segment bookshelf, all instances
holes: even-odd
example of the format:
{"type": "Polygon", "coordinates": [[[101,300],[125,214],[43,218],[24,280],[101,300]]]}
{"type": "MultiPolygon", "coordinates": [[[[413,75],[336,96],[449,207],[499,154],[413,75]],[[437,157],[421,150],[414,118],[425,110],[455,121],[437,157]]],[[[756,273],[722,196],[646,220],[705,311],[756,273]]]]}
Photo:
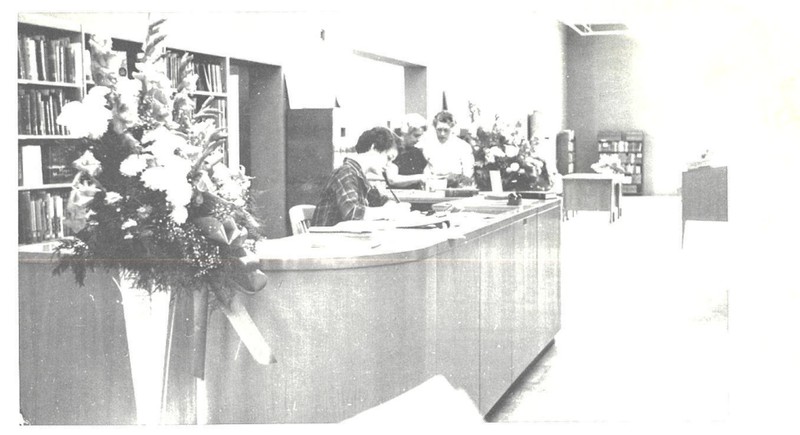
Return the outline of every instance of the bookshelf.
{"type": "Polygon", "coordinates": [[[598,154],[603,155],[612,155],[619,159],[619,162],[624,171],[624,183],[622,186],[622,194],[642,195],[644,192],[644,132],[639,130],[631,130],[622,132],[612,131],[602,131],[598,133],[597,145],[598,154]]]}
{"type": "Polygon", "coordinates": [[[78,157],[78,139],[65,128],[55,122],[63,107],[68,102],[82,99],[85,93],[83,69],[84,39],[80,26],[55,22],[51,20],[19,19],[18,24],[17,66],[18,112],[18,179],[19,243],[33,243],[70,235],[69,229],[64,227],[63,221],[67,199],[75,172],[70,163],[78,157]]]}
{"type": "Polygon", "coordinates": [[[563,130],[556,135],[556,168],[559,174],[563,175],[567,175],[575,172],[575,138],[573,130],[563,130]]]}
{"type": "MultiPolygon", "coordinates": [[[[20,14],[18,18],[17,72],[18,102],[18,206],[19,213],[18,244],[27,244],[56,239],[72,235],[71,230],[64,225],[72,182],[76,172],[71,163],[83,153],[82,139],[72,134],[64,127],[57,124],[56,120],[65,104],[82,99],[94,84],[91,77],[88,44],[91,35],[79,23],[46,15],[20,14]]],[[[192,70],[199,75],[197,90],[194,94],[198,110],[208,99],[219,112],[215,120],[218,127],[229,127],[230,118],[228,87],[230,61],[227,57],[167,48],[167,72],[175,87],[182,79],[177,67],[183,54],[192,54],[192,70]]],[[[118,53],[112,62],[118,62],[120,74],[130,77],[135,70],[136,59],[143,42],[112,38],[112,49],[118,53]]],[[[230,135],[224,162],[229,165],[239,165],[238,138],[230,135]],[[230,152],[231,147],[238,147],[235,153],[230,152]]]]}
{"type": "Polygon", "coordinates": [[[183,78],[180,71],[180,60],[185,54],[190,54],[192,58],[190,71],[198,75],[197,89],[193,94],[198,108],[207,100],[211,98],[213,107],[219,111],[216,121],[218,127],[228,127],[228,95],[227,91],[228,75],[230,68],[228,58],[170,48],[167,53],[166,60],[167,76],[171,79],[173,87],[177,88],[183,78]]]}

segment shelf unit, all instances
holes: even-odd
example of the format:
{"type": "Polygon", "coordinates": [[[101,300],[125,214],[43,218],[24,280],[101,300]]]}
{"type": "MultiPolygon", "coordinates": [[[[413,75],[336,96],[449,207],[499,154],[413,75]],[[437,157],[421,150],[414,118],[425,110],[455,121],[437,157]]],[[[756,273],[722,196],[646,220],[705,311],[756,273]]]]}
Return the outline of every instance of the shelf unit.
{"type": "Polygon", "coordinates": [[[600,155],[607,154],[614,155],[618,157],[620,164],[624,171],[624,183],[622,186],[622,193],[627,194],[642,195],[644,192],[644,155],[645,151],[644,142],[644,132],[637,130],[632,130],[623,132],[609,131],[602,131],[598,133],[597,148],[600,155]]]}
{"type": "MultiPolygon", "coordinates": [[[[35,243],[71,235],[70,230],[63,225],[72,181],[77,171],[71,166],[82,152],[81,140],[55,121],[66,103],[82,99],[94,84],[91,77],[88,43],[91,36],[80,24],[43,15],[21,14],[18,18],[18,158],[19,244],[35,243]]],[[[229,57],[190,52],[193,56],[194,71],[199,75],[198,89],[194,94],[198,108],[209,98],[215,99],[212,103],[219,113],[215,121],[218,127],[228,127],[231,122],[228,105],[229,57]]],[[[111,62],[118,62],[120,74],[130,77],[135,70],[136,57],[143,47],[141,42],[112,38],[112,49],[119,54],[111,62]]],[[[169,69],[170,62],[177,63],[186,50],[167,48],[168,74],[176,86],[182,80],[177,69],[169,69]]],[[[238,137],[229,135],[224,163],[238,166],[238,137]],[[231,152],[231,147],[237,147],[237,152],[231,152]]]]}
{"type": "Polygon", "coordinates": [[[556,168],[559,174],[564,175],[570,174],[575,172],[575,136],[573,130],[563,130],[556,135],[556,168]]]}
{"type": "Polygon", "coordinates": [[[69,230],[62,225],[66,202],[75,172],[70,163],[77,158],[78,139],[62,126],[57,125],[55,121],[66,103],[82,99],[85,94],[83,69],[84,39],[80,26],[64,23],[55,23],[51,20],[41,21],[19,19],[18,24],[17,68],[18,110],[18,179],[19,243],[32,243],[69,235],[69,230]]]}

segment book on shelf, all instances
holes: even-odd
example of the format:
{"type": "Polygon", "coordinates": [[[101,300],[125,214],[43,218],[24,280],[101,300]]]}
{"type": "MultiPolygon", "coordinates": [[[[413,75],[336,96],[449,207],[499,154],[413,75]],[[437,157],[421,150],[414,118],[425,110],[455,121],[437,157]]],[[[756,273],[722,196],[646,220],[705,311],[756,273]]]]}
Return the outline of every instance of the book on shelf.
{"type": "Polygon", "coordinates": [[[633,142],[640,142],[644,141],[644,133],[645,132],[636,130],[637,131],[628,131],[624,132],[624,138],[626,141],[633,142]]]}
{"type": "Polygon", "coordinates": [[[80,42],[70,42],[68,46],[67,67],[66,66],[67,81],[71,83],[78,83],[81,74],[80,72],[82,65],[82,46],[80,42]]]}
{"type": "Polygon", "coordinates": [[[38,79],[38,75],[36,55],[36,43],[34,39],[29,36],[24,35],[20,35],[19,40],[18,49],[22,52],[18,55],[22,60],[22,73],[20,78],[30,80],[34,80],[38,79]]]}
{"type": "Polygon", "coordinates": [[[41,81],[47,80],[48,75],[47,66],[46,54],[45,49],[44,36],[40,35],[36,35],[31,37],[34,41],[35,46],[36,72],[36,79],[41,81]]]}
{"type": "Polygon", "coordinates": [[[69,133],[66,128],[56,123],[56,120],[67,100],[62,89],[40,89],[18,89],[18,133],[29,135],[65,135],[69,133]]]}
{"type": "Polygon", "coordinates": [[[69,37],[52,38],[41,35],[18,35],[18,78],[29,80],[77,83],[76,65],[80,44],[71,41],[69,37]]]}
{"type": "Polygon", "coordinates": [[[43,153],[43,161],[44,183],[49,184],[57,184],[70,183],[78,171],[71,164],[80,157],[79,148],[76,143],[58,143],[45,147],[43,153]]]}
{"type": "Polygon", "coordinates": [[[598,134],[598,138],[597,138],[599,142],[616,142],[622,140],[622,132],[602,130],[598,134]]]}
{"type": "Polygon", "coordinates": [[[21,158],[22,160],[21,166],[22,172],[22,186],[37,186],[43,184],[42,155],[42,147],[39,145],[24,145],[20,147],[21,158]]]}
{"type": "Polygon", "coordinates": [[[89,49],[84,49],[82,59],[83,65],[84,80],[92,84],[93,80],[91,73],[91,54],[89,49]]]}
{"type": "Polygon", "coordinates": [[[18,242],[23,244],[28,243],[35,243],[47,240],[52,240],[65,237],[74,234],[64,226],[65,214],[65,204],[68,193],[64,193],[44,191],[40,192],[23,191],[19,193],[18,226],[18,242]]]}
{"type": "Polygon", "coordinates": [[[227,101],[219,99],[215,99],[212,103],[212,105],[218,112],[216,119],[217,127],[223,128],[227,127],[227,101]]]}
{"type": "Polygon", "coordinates": [[[199,76],[198,81],[198,90],[213,92],[223,92],[221,66],[219,65],[207,62],[194,62],[195,70],[199,76]]]}

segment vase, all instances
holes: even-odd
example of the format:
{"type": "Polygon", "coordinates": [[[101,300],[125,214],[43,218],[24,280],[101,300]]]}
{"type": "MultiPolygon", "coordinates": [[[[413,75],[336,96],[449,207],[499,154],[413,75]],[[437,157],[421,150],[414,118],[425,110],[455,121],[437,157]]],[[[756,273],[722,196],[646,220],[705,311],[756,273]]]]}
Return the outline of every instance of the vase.
{"type": "Polygon", "coordinates": [[[141,425],[160,425],[165,381],[167,348],[169,328],[170,291],[151,291],[136,286],[134,280],[128,272],[122,270],[116,283],[121,293],[134,394],[137,422],[141,425]]]}

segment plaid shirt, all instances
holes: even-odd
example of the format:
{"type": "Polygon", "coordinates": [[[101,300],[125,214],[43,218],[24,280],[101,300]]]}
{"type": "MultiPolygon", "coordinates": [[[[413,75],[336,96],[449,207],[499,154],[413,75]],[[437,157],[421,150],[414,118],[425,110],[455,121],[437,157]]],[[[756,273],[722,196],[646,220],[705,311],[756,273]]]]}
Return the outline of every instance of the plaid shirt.
{"type": "Polygon", "coordinates": [[[386,202],[387,198],[383,196],[369,183],[358,162],[349,158],[345,158],[343,164],[332,173],[322,193],[311,221],[311,226],[332,226],[342,221],[349,220],[363,220],[367,206],[379,206],[386,202]]]}

